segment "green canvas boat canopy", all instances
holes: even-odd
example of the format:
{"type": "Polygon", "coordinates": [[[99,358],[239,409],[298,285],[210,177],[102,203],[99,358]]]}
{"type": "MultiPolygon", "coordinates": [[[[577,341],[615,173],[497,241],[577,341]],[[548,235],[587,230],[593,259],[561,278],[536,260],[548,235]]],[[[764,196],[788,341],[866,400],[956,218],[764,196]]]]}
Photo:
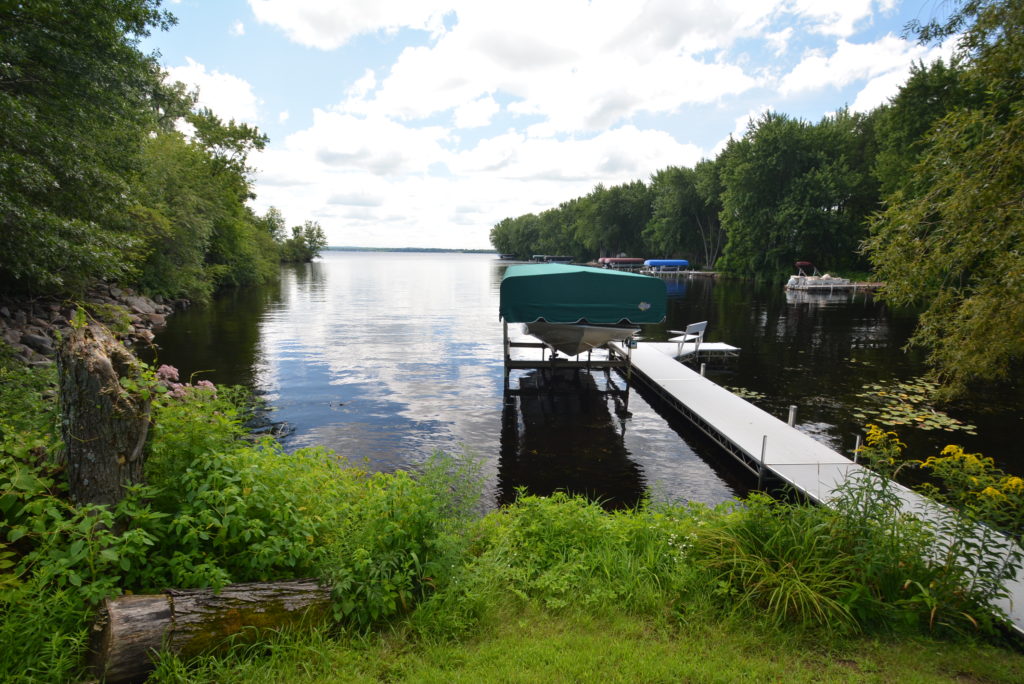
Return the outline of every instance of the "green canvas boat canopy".
{"type": "Polygon", "coordinates": [[[662,322],[666,314],[666,286],[660,278],[610,269],[557,264],[511,265],[506,271],[500,286],[500,316],[507,322],[587,323],[593,325],[620,325],[662,322]]]}

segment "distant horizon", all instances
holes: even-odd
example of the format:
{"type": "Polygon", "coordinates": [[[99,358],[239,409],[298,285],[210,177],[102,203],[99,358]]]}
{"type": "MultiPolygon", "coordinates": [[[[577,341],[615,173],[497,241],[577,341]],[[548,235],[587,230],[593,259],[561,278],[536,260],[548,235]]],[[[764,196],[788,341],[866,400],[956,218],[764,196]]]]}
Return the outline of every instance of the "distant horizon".
{"type": "Polygon", "coordinates": [[[378,247],[356,246],[336,246],[332,245],[324,248],[325,250],[334,251],[373,251],[380,252],[384,251],[399,252],[427,252],[450,253],[491,253],[498,254],[497,250],[490,248],[486,249],[482,248],[441,248],[419,247],[378,247]]]}

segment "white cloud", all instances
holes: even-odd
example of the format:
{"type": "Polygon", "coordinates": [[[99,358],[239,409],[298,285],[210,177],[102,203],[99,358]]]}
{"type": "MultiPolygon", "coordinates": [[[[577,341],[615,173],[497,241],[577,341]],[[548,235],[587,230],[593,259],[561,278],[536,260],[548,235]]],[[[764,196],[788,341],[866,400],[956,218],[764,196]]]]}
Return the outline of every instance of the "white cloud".
{"type": "Polygon", "coordinates": [[[919,45],[896,37],[890,34],[875,42],[856,44],[840,39],[830,56],[820,49],[808,51],[798,65],[781,79],[779,86],[780,93],[785,95],[831,87],[842,87],[859,80],[872,79],[897,71],[905,74],[911,63],[926,56],[929,50],[919,45]]]}
{"type": "Polygon", "coordinates": [[[278,122],[283,123],[287,121],[290,117],[290,113],[287,109],[278,113],[278,122]]]}
{"type": "Polygon", "coordinates": [[[207,107],[223,119],[258,123],[260,116],[260,107],[262,103],[255,95],[250,84],[241,78],[215,70],[207,71],[206,67],[187,56],[185,65],[166,68],[170,81],[181,81],[191,88],[199,88],[199,106],[207,107]]]}
{"type": "MultiPolygon", "coordinates": [[[[873,13],[873,0],[795,0],[792,4],[792,13],[806,18],[812,22],[811,31],[817,33],[836,36],[844,38],[852,35],[860,24],[870,19],[873,13]]],[[[886,0],[882,5],[889,5],[891,0],[886,0]]]]}
{"type": "Polygon", "coordinates": [[[787,52],[789,43],[792,38],[795,30],[790,26],[780,31],[772,33],[766,33],[764,37],[767,44],[773,51],[775,57],[779,57],[787,52]]]}
{"type": "Polygon", "coordinates": [[[356,36],[381,31],[391,32],[404,28],[419,29],[436,32],[443,29],[442,18],[452,7],[452,3],[445,0],[352,0],[343,4],[330,0],[249,0],[249,4],[258,21],[278,27],[293,41],[306,46],[327,50],[338,48],[356,36]]]}
{"type": "Polygon", "coordinates": [[[231,35],[238,36],[243,36],[245,33],[245,28],[243,22],[237,20],[231,27],[229,31],[231,35]]]}
{"type": "Polygon", "coordinates": [[[394,120],[317,110],[311,127],[288,137],[283,148],[254,154],[253,162],[261,171],[257,180],[258,212],[273,204],[283,211],[290,226],[315,217],[324,227],[332,244],[406,246],[485,247],[490,227],[502,218],[547,208],[590,191],[599,182],[611,185],[638,179],[646,181],[652,173],[669,165],[694,165],[703,155],[698,146],[680,143],[666,132],[625,126],[582,139],[535,138],[513,130],[482,140],[463,151],[451,151],[448,130],[438,127],[417,128],[394,120]]]}
{"type": "Polygon", "coordinates": [[[736,38],[751,32],[766,18],[766,11],[751,11],[749,3],[723,2],[712,8],[696,1],[680,10],[677,5],[659,0],[640,5],[607,1],[588,3],[583,0],[555,3],[527,0],[513,5],[486,6],[471,2],[458,9],[456,24],[431,45],[407,47],[379,84],[374,80],[371,88],[354,86],[341,110],[363,114],[385,114],[411,120],[452,111],[458,125],[478,125],[479,105],[500,92],[513,99],[507,110],[516,114],[545,116],[555,131],[602,130],[642,113],[671,113],[688,103],[706,103],[753,88],[758,81],[739,68],[701,53],[729,46],[736,38]]]}
{"type": "Polygon", "coordinates": [[[455,127],[462,129],[487,126],[500,109],[499,105],[489,94],[476,100],[457,106],[454,112],[455,127]]]}
{"type": "MultiPolygon", "coordinates": [[[[444,162],[448,155],[442,144],[448,134],[445,129],[438,127],[410,128],[383,117],[361,117],[343,113],[314,110],[312,127],[288,136],[285,142],[286,149],[304,155],[310,163],[317,167],[349,172],[367,172],[375,175],[396,177],[417,173],[426,173],[434,162],[444,162]]],[[[313,172],[313,167],[304,172],[313,172]]]]}

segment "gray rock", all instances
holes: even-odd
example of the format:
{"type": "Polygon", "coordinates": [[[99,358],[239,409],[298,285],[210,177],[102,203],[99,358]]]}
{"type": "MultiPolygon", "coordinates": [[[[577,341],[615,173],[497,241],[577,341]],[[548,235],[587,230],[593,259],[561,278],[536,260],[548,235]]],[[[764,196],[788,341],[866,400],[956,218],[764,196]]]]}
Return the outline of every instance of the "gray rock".
{"type": "Polygon", "coordinates": [[[11,316],[10,310],[5,306],[1,307],[0,308],[0,315],[1,315],[6,318],[10,318],[11,316]]]}
{"type": "Polygon", "coordinates": [[[52,354],[54,350],[53,344],[49,337],[42,335],[26,334],[21,335],[20,343],[34,350],[46,355],[52,354]]]}
{"type": "Polygon", "coordinates": [[[111,286],[108,291],[111,297],[119,298],[123,296],[123,291],[116,287],[111,286]]]}
{"type": "Polygon", "coordinates": [[[156,327],[164,327],[166,324],[166,315],[159,313],[154,313],[150,314],[147,314],[144,318],[148,319],[151,324],[156,327]]]}
{"type": "Polygon", "coordinates": [[[149,314],[156,313],[156,310],[151,300],[147,298],[136,296],[130,296],[125,298],[125,301],[131,309],[140,314],[149,314]]]}

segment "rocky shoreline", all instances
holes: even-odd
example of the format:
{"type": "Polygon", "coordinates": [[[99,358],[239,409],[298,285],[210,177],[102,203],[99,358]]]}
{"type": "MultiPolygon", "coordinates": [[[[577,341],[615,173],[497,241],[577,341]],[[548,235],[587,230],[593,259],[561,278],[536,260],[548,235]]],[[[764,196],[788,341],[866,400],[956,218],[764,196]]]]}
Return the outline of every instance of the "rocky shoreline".
{"type": "Polygon", "coordinates": [[[167,316],[190,305],[187,299],[168,300],[161,297],[151,298],[137,293],[131,289],[104,284],[91,287],[80,302],[52,296],[0,296],[0,339],[12,348],[16,359],[28,365],[35,366],[53,363],[59,337],[71,330],[71,322],[78,308],[83,307],[88,319],[103,323],[127,344],[153,342],[154,332],[165,326],[167,316]]]}

